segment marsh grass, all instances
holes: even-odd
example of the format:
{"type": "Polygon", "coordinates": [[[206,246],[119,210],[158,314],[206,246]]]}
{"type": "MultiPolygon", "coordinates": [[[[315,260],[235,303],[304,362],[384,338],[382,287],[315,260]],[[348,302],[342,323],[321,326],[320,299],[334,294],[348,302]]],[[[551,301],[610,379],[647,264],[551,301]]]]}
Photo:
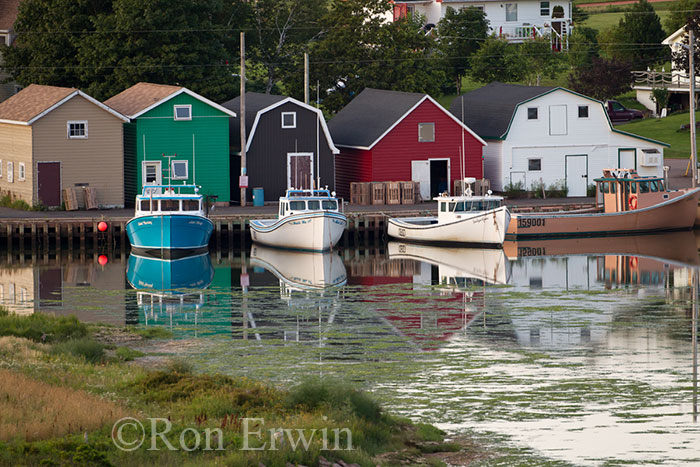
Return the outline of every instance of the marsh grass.
{"type": "Polygon", "coordinates": [[[35,342],[62,342],[67,340],[83,338],[88,335],[88,329],[86,325],[79,322],[75,316],[56,316],[40,313],[35,313],[27,316],[21,315],[10,314],[4,309],[0,309],[0,336],[8,336],[23,337],[31,340],[35,342]]]}
{"type": "Polygon", "coordinates": [[[105,361],[105,346],[102,344],[89,338],[81,338],[58,343],[52,346],[52,353],[59,354],[66,354],[85,359],[85,361],[92,363],[99,363],[105,361]]]}
{"type": "Polygon", "coordinates": [[[0,369],[0,440],[7,442],[18,439],[30,441],[59,437],[72,433],[79,433],[98,429],[125,416],[125,410],[113,403],[101,399],[83,391],[46,384],[10,370],[0,369]]]}

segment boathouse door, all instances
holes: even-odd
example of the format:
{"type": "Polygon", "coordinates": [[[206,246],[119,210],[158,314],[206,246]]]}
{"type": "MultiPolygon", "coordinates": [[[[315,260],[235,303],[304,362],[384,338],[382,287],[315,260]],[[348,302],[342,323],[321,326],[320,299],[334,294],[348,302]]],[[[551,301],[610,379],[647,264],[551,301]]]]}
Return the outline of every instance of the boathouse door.
{"type": "Polygon", "coordinates": [[[568,190],[568,197],[585,197],[587,194],[588,178],[587,155],[566,155],[566,186],[568,190]]]}
{"type": "Polygon", "coordinates": [[[423,200],[430,200],[430,162],[427,160],[413,160],[411,163],[412,181],[419,182],[419,187],[420,195],[423,200]]]}
{"type": "Polygon", "coordinates": [[[44,206],[51,207],[61,205],[61,173],[60,162],[38,162],[37,165],[38,201],[44,206]]]}
{"type": "Polygon", "coordinates": [[[311,189],[311,182],[314,176],[313,159],[313,153],[288,153],[287,176],[288,183],[287,186],[288,189],[311,189]]]}

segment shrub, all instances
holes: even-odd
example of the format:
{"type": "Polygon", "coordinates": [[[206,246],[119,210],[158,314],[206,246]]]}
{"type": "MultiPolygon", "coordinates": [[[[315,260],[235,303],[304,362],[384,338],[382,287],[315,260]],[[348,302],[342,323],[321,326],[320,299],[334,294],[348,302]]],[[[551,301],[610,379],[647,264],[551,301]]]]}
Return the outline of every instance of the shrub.
{"type": "Polygon", "coordinates": [[[587,196],[590,197],[595,197],[596,195],[596,184],[589,184],[587,187],[587,196]]]}
{"type": "Polygon", "coordinates": [[[509,198],[520,198],[524,196],[525,192],[524,187],[522,182],[518,182],[514,184],[511,182],[504,187],[504,195],[509,198]]]}
{"type": "Polygon", "coordinates": [[[117,358],[121,361],[132,361],[136,358],[142,357],[146,354],[137,350],[131,349],[127,347],[118,347],[115,352],[117,358]]]}
{"type": "Polygon", "coordinates": [[[88,338],[84,338],[80,339],[76,339],[63,342],[54,345],[51,352],[58,354],[65,354],[84,358],[87,362],[94,363],[99,363],[103,361],[105,357],[105,348],[103,344],[88,338]]]}
{"type": "Polygon", "coordinates": [[[568,189],[565,182],[562,179],[548,186],[546,191],[548,197],[566,197],[568,194],[568,189]]]}
{"type": "Polygon", "coordinates": [[[139,335],[146,339],[163,339],[172,338],[173,336],[172,332],[160,327],[149,327],[147,328],[133,329],[134,333],[139,335]]]}
{"type": "Polygon", "coordinates": [[[368,395],[348,386],[348,384],[340,381],[324,380],[313,378],[303,382],[291,390],[288,397],[287,405],[292,408],[299,406],[303,406],[311,410],[321,407],[326,407],[332,409],[345,410],[349,409],[352,413],[361,418],[372,421],[381,421],[382,413],[381,406],[368,395]]]}
{"type": "Polygon", "coordinates": [[[53,343],[86,337],[88,333],[87,325],[79,322],[75,316],[56,316],[40,313],[35,313],[27,316],[11,315],[4,309],[0,314],[0,336],[13,336],[26,338],[38,342],[49,342],[53,343]]]}
{"type": "Polygon", "coordinates": [[[535,198],[542,198],[545,187],[544,183],[541,181],[537,182],[536,182],[531,185],[530,190],[532,192],[532,196],[535,198]]]}

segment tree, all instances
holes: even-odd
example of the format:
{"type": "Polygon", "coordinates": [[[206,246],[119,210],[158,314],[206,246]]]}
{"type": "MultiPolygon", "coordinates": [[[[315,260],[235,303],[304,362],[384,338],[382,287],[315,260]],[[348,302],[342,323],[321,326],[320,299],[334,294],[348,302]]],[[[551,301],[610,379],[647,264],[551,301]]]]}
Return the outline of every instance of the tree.
{"type": "Polygon", "coordinates": [[[252,15],[253,31],[250,43],[251,58],[262,65],[264,72],[264,87],[265,93],[270,93],[276,85],[279,79],[303,66],[300,59],[309,48],[309,43],[318,38],[321,32],[321,19],[327,11],[327,1],[309,0],[257,0],[252,7],[252,15]]]}
{"type": "Polygon", "coordinates": [[[516,46],[510,44],[504,39],[491,36],[484,41],[479,49],[472,56],[470,63],[471,67],[470,74],[476,81],[487,83],[495,81],[511,82],[518,81],[524,78],[524,64],[516,46]]]}
{"type": "Polygon", "coordinates": [[[105,99],[141,81],[184,86],[213,100],[223,100],[236,94],[237,84],[228,61],[238,57],[237,51],[226,51],[225,44],[227,31],[221,25],[213,23],[212,18],[222,15],[222,2],[215,0],[152,0],[148,2],[137,0],[114,0],[112,14],[101,14],[92,19],[97,33],[85,37],[79,46],[78,59],[81,66],[81,79],[88,93],[99,99],[105,99]]]}
{"type": "Polygon", "coordinates": [[[110,0],[23,0],[19,5],[18,14],[15,26],[18,35],[12,47],[3,47],[1,51],[4,61],[4,67],[12,79],[25,86],[33,83],[58,86],[75,87],[80,85],[78,62],[76,58],[80,42],[95,29],[91,21],[92,15],[110,12],[110,0]]]}
{"type": "Polygon", "coordinates": [[[631,82],[631,67],[630,63],[614,59],[594,58],[590,67],[578,67],[569,77],[569,87],[573,90],[582,94],[601,100],[605,100],[610,99],[629,90],[631,82]]]}
{"type": "Polygon", "coordinates": [[[438,22],[438,32],[441,50],[444,54],[447,65],[447,69],[451,79],[455,80],[457,93],[461,95],[461,82],[469,67],[469,59],[487,37],[488,33],[489,23],[483,10],[475,8],[464,8],[457,10],[448,6],[444,17],[438,22]]]}
{"type": "Polygon", "coordinates": [[[366,87],[412,92],[437,93],[445,79],[445,74],[432,37],[425,34],[419,18],[410,16],[399,21],[386,23],[385,18],[391,7],[391,3],[381,0],[333,0],[331,8],[323,20],[324,31],[320,40],[313,43],[311,51],[312,81],[318,80],[324,93],[323,107],[330,112],[336,112],[366,87]]]}
{"type": "Polygon", "coordinates": [[[666,28],[669,33],[672,33],[684,26],[692,16],[700,13],[700,0],[678,0],[672,4],[670,8],[669,15],[665,22],[666,28]]]}
{"type": "Polygon", "coordinates": [[[617,27],[618,32],[616,36],[622,43],[613,44],[608,50],[613,57],[631,62],[634,67],[642,69],[668,59],[668,47],[661,43],[666,36],[661,24],[660,20],[653,7],[647,0],[640,0],[621,18],[617,27]]]}
{"type": "Polygon", "coordinates": [[[551,42],[548,37],[537,37],[525,41],[521,44],[515,47],[519,47],[519,56],[521,59],[523,77],[528,81],[528,85],[534,85],[539,86],[542,77],[554,78],[563,68],[564,64],[562,54],[552,50],[551,42]]]}
{"type": "Polygon", "coordinates": [[[700,51],[698,47],[698,40],[700,37],[700,13],[699,13],[689,18],[685,27],[685,33],[681,41],[684,47],[680,47],[675,51],[671,53],[673,62],[676,67],[681,70],[689,73],[690,69],[689,62],[689,37],[688,32],[692,30],[695,37],[695,43],[693,47],[694,53],[694,64],[696,76],[700,76],[700,51]]]}
{"type": "Polygon", "coordinates": [[[598,34],[597,30],[587,27],[580,26],[573,29],[572,33],[569,40],[569,49],[567,54],[570,67],[575,68],[583,66],[590,66],[593,59],[600,56],[600,48],[598,44],[598,34]]]}
{"type": "Polygon", "coordinates": [[[577,28],[582,24],[589,18],[590,14],[582,8],[576,5],[572,5],[572,20],[574,24],[575,24],[577,28]]]}

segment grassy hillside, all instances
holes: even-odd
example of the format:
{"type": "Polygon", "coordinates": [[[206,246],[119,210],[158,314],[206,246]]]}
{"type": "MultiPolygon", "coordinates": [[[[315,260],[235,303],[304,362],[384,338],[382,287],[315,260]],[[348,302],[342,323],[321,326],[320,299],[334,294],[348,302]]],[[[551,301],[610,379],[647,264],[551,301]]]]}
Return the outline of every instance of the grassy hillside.
{"type": "MultiPolygon", "coordinates": [[[[659,119],[651,118],[617,126],[618,129],[667,143],[672,146],[664,151],[665,157],[676,158],[688,158],[690,153],[690,134],[688,130],[680,130],[681,125],[689,124],[689,112],[675,114],[663,119],[659,119]]],[[[696,122],[700,117],[700,112],[696,112],[696,122]]]]}
{"type": "MultiPolygon", "coordinates": [[[[599,32],[617,25],[625,13],[623,12],[598,12],[600,13],[590,12],[590,17],[581,25],[598,30],[599,32]]],[[[657,9],[655,3],[654,6],[663,26],[671,11],[657,9]]]]}

